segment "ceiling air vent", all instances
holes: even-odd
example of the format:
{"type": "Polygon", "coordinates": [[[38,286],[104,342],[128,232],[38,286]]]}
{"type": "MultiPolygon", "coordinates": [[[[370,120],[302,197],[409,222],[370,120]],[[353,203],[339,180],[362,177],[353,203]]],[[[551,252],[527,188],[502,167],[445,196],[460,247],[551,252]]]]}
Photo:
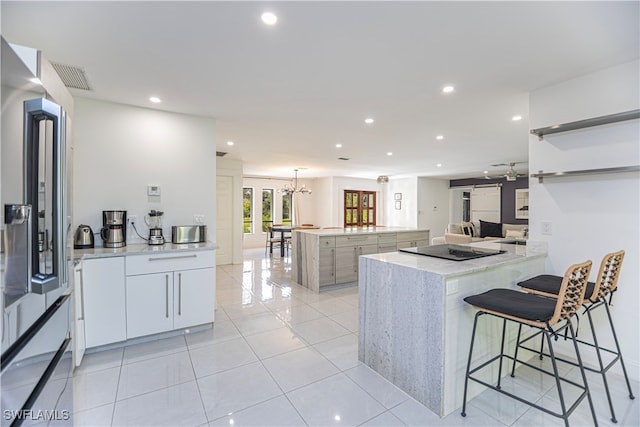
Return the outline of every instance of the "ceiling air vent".
{"type": "Polygon", "coordinates": [[[91,88],[86,77],[86,73],[83,69],[79,67],[55,63],[52,63],[52,65],[66,87],[71,88],[85,90],[90,92],[91,88]]]}
{"type": "Polygon", "coordinates": [[[340,160],[347,161],[349,160],[349,158],[341,157],[337,158],[340,160]]]}
{"type": "Polygon", "coordinates": [[[219,157],[223,157],[227,154],[229,153],[225,152],[216,151],[216,156],[219,157]]]}

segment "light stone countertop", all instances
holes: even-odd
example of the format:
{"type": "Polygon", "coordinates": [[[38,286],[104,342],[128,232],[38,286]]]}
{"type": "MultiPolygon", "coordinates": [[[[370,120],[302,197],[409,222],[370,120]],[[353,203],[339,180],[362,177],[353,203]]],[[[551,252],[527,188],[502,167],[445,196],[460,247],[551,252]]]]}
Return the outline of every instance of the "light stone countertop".
{"type": "Polygon", "coordinates": [[[79,261],[87,259],[111,257],[138,255],[174,253],[184,251],[191,251],[212,250],[220,248],[214,242],[204,242],[202,243],[180,244],[166,243],[163,245],[131,244],[121,248],[107,248],[99,247],[88,249],[74,249],[74,260],[79,261]]]}
{"type": "Polygon", "coordinates": [[[425,231],[429,231],[428,229],[424,229],[404,227],[395,227],[375,226],[377,227],[359,228],[338,228],[316,229],[297,229],[292,231],[322,236],[358,235],[369,234],[394,233],[399,232],[425,231]]]}
{"type": "Polygon", "coordinates": [[[547,247],[546,242],[536,242],[528,241],[526,246],[510,244],[503,244],[498,241],[478,242],[460,246],[466,246],[502,250],[506,253],[461,261],[446,260],[434,257],[402,252],[395,252],[367,255],[362,257],[369,258],[400,266],[426,271],[446,277],[450,277],[483,271],[498,266],[532,258],[543,258],[547,256],[547,247]]]}

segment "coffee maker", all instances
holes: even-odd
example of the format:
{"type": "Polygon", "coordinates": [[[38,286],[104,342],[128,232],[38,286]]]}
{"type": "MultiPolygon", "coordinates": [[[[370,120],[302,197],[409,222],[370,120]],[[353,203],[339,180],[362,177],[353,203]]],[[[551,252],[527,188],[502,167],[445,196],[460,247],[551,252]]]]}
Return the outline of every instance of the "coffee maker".
{"type": "Polygon", "coordinates": [[[118,248],[126,246],[126,211],[112,210],[107,211],[103,211],[103,226],[100,233],[103,243],[103,247],[108,248],[118,248]]]}
{"type": "Polygon", "coordinates": [[[151,210],[145,217],[145,222],[149,228],[149,234],[148,245],[162,245],[166,242],[163,235],[162,222],[162,217],[164,213],[160,211],[155,210],[151,210]]]}

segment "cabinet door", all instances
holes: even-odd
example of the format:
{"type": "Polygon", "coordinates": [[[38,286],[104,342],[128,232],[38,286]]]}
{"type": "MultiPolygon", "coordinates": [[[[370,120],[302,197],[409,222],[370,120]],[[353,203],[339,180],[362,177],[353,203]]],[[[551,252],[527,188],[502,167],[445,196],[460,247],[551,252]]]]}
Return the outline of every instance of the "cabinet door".
{"type": "Polygon", "coordinates": [[[336,283],[335,270],[335,248],[320,248],[319,255],[319,286],[334,284],[336,283]]]}
{"type": "Polygon", "coordinates": [[[344,283],[357,281],[358,277],[358,257],[362,255],[375,254],[378,249],[377,244],[371,244],[369,245],[361,245],[357,246],[336,248],[336,283],[344,283]]]}
{"type": "Polygon", "coordinates": [[[127,277],[126,288],[127,305],[126,310],[126,325],[127,339],[167,331],[173,329],[173,272],[148,274],[127,277]]]}
{"type": "Polygon", "coordinates": [[[125,282],[124,257],[109,257],[111,258],[90,259],[82,262],[82,287],[84,306],[84,321],[86,344],[87,348],[118,342],[126,340],[125,301],[125,282]]]}
{"type": "Polygon", "coordinates": [[[173,324],[174,329],[178,329],[214,322],[215,298],[215,268],[206,268],[204,269],[179,271],[173,273],[174,284],[173,293],[174,291],[173,324]]]}
{"type": "Polygon", "coordinates": [[[335,275],[336,283],[342,283],[353,282],[357,280],[357,268],[358,246],[347,246],[345,247],[340,247],[336,248],[335,257],[335,275]]]}
{"type": "Polygon", "coordinates": [[[73,352],[72,354],[74,366],[80,366],[86,348],[85,327],[84,298],[82,271],[81,265],[79,265],[73,269],[74,275],[74,291],[73,295],[74,299],[73,322],[74,327],[73,330],[74,333],[72,337],[73,347],[73,352]]]}

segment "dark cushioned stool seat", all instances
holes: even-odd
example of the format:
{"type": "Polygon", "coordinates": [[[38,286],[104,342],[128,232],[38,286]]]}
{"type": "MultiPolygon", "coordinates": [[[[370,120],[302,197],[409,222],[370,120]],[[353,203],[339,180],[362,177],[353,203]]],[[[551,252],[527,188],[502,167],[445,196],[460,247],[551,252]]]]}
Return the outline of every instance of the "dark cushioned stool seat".
{"type": "MultiPolygon", "coordinates": [[[[562,276],[546,275],[540,275],[516,284],[519,286],[536,291],[557,295],[559,293],[563,278],[562,276]]],[[[586,300],[591,298],[596,284],[592,282],[587,282],[584,298],[586,300]]]]}
{"type": "Polygon", "coordinates": [[[485,309],[528,320],[545,322],[552,318],[557,303],[555,299],[540,296],[517,291],[509,289],[493,289],[484,293],[466,297],[464,301],[480,309],[485,309]]]}

